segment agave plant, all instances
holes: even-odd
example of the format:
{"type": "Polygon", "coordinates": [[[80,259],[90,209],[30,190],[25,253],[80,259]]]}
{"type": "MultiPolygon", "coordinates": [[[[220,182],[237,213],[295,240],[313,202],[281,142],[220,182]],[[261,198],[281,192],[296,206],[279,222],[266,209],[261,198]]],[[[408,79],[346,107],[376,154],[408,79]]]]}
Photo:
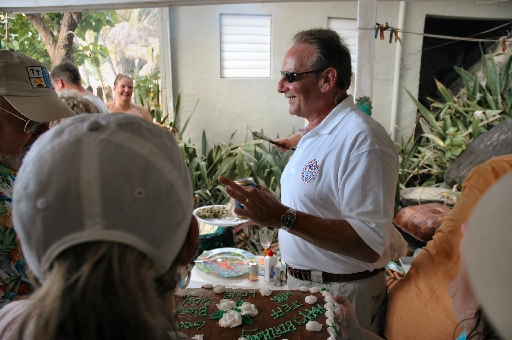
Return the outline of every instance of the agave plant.
{"type": "Polygon", "coordinates": [[[511,70],[512,58],[509,52],[507,60],[501,70],[493,59],[483,55],[482,68],[482,75],[485,81],[479,81],[479,77],[457,67],[454,68],[461,76],[464,82],[464,86],[456,96],[442,84],[436,80],[437,88],[444,101],[433,101],[428,110],[406,89],[411,99],[417,107],[421,115],[418,122],[423,133],[413,139],[412,135],[404,138],[397,145],[398,150],[401,157],[401,165],[399,182],[402,187],[422,185],[424,186],[437,185],[444,181],[444,173],[454,159],[462,153],[468,143],[503,120],[512,118],[512,75],[511,70]]]}

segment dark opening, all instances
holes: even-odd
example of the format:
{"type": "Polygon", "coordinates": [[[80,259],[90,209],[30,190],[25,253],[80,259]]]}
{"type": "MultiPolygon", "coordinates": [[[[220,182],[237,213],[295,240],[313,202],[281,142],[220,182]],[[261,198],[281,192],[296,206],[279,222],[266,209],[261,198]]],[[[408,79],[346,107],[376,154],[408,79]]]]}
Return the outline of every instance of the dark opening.
{"type": "Polygon", "coordinates": [[[457,83],[459,76],[452,67],[458,66],[467,70],[472,66],[481,61],[482,57],[480,46],[482,46],[484,52],[493,51],[502,43],[496,43],[500,38],[509,34],[512,30],[512,19],[473,19],[431,16],[427,16],[425,22],[424,33],[460,37],[469,37],[481,39],[492,39],[496,42],[475,42],[427,37],[423,37],[423,46],[421,62],[419,93],[419,101],[428,108],[432,102],[426,98],[440,99],[434,79],[438,80],[448,88],[454,88],[454,94],[458,92],[457,83]]]}

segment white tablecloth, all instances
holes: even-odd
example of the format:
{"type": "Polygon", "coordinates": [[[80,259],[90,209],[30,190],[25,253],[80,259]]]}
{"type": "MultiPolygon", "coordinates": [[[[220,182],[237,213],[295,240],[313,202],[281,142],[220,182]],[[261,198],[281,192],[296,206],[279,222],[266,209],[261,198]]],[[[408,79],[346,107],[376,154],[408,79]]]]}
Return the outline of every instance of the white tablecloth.
{"type": "MultiPolygon", "coordinates": [[[[191,279],[187,288],[201,288],[204,284],[223,285],[227,288],[259,289],[264,288],[269,288],[273,290],[286,290],[287,286],[286,283],[281,286],[275,286],[273,282],[271,283],[265,281],[263,276],[258,276],[258,281],[252,281],[248,279],[248,273],[235,277],[219,277],[207,274],[203,272],[194,266],[191,273],[191,279]]],[[[262,257],[259,255],[258,260],[262,257]]]]}

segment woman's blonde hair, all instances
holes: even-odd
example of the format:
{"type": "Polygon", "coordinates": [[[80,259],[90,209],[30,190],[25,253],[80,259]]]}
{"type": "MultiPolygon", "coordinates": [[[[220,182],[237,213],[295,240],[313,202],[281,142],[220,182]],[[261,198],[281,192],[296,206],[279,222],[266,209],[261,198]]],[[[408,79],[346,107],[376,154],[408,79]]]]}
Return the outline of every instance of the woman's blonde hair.
{"type": "Polygon", "coordinates": [[[172,299],[177,280],[177,265],[173,264],[167,272],[155,279],[153,269],[153,263],[146,255],[127,245],[111,242],[91,242],[77,245],[62,252],[53,263],[44,283],[30,299],[30,306],[27,306],[19,332],[21,339],[28,323],[34,318],[34,331],[31,337],[35,339],[48,340],[53,339],[168,339],[168,332],[175,331],[172,299]]]}

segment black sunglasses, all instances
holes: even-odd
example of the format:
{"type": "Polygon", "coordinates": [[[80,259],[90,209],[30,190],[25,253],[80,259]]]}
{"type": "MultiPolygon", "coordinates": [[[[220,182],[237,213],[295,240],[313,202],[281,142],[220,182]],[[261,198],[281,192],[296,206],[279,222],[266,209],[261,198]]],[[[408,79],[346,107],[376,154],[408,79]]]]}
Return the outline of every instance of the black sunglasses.
{"type": "Polygon", "coordinates": [[[319,69],[305,72],[295,73],[297,72],[287,71],[281,71],[281,74],[285,81],[289,83],[293,83],[297,81],[297,76],[308,74],[317,73],[325,71],[328,68],[322,68],[324,69],[319,69]]]}
{"type": "Polygon", "coordinates": [[[0,108],[0,109],[11,114],[12,115],[25,122],[24,132],[28,134],[29,133],[34,133],[37,129],[40,126],[44,124],[45,123],[34,121],[29,119],[25,119],[1,107],[0,108]]]}

